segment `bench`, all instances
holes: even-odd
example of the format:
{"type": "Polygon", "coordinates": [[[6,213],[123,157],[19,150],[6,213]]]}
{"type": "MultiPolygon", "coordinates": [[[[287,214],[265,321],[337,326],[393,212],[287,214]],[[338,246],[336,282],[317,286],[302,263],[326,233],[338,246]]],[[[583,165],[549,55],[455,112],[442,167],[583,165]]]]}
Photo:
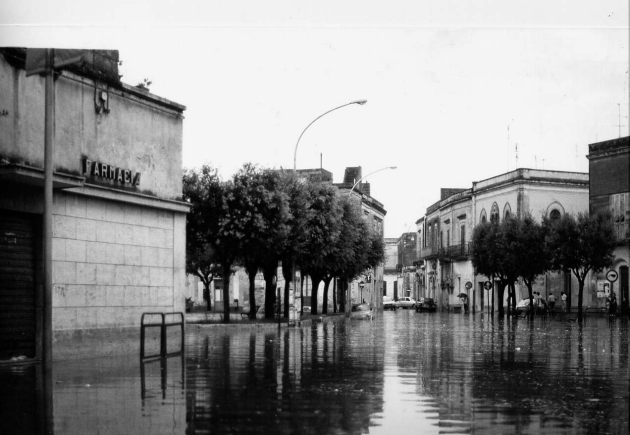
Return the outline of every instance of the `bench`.
{"type": "MultiPolygon", "coordinates": [[[[249,318],[250,311],[244,312],[246,311],[244,311],[240,313],[242,319],[249,318]]],[[[255,312],[257,313],[261,306],[257,305],[255,307],[255,312]]]]}

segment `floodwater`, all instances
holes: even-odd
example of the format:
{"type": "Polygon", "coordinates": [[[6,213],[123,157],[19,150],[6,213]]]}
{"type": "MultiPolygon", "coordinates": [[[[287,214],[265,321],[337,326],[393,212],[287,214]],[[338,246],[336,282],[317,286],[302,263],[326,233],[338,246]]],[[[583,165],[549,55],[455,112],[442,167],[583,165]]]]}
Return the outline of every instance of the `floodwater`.
{"type": "Polygon", "coordinates": [[[141,364],[137,357],[89,359],[55,363],[52,378],[52,400],[41,396],[41,385],[46,381],[34,366],[0,367],[0,434],[44,433],[52,427],[55,434],[360,434],[613,434],[629,433],[629,348],[627,319],[590,318],[582,325],[557,318],[533,320],[513,319],[502,321],[479,314],[416,313],[410,310],[383,313],[373,321],[349,321],[329,322],[299,329],[188,326],[185,355],[141,364]],[[45,405],[52,401],[52,412],[45,405]]]}

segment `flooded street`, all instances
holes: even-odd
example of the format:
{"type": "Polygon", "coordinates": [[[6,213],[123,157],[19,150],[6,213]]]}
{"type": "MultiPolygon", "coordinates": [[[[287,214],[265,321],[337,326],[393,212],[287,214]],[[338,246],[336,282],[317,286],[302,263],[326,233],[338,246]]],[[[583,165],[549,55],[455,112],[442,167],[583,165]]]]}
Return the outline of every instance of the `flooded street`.
{"type": "MultiPolygon", "coordinates": [[[[53,416],[49,418],[56,434],[219,434],[231,433],[334,434],[460,433],[499,434],[628,434],[629,396],[628,323],[627,319],[589,318],[583,325],[551,319],[497,321],[482,315],[420,314],[410,310],[384,313],[372,321],[345,321],[321,323],[307,329],[188,326],[185,358],[176,357],[140,364],[137,357],[90,359],[55,363],[53,378],[53,416]]],[[[1,367],[0,433],[41,433],[47,422],[37,392],[42,381],[33,366],[1,367]]]]}

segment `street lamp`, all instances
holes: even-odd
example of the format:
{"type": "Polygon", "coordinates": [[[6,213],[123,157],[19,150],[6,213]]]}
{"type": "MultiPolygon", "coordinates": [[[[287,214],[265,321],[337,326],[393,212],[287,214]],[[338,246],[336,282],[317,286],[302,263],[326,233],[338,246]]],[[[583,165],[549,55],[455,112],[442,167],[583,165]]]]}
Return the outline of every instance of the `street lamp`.
{"type": "Polygon", "coordinates": [[[364,285],[364,281],[360,281],[359,284],[359,286],[361,290],[360,303],[364,303],[363,302],[362,292],[365,284],[364,285]]]}
{"type": "MultiPolygon", "coordinates": [[[[296,163],[298,146],[302,136],[311,125],[319,119],[325,115],[331,112],[349,105],[355,104],[362,105],[366,104],[368,100],[357,100],[342,105],[329,110],[320,115],[308,124],[304,129],[297,140],[294,152],[294,173],[297,173],[297,165],[296,163]]],[[[293,291],[295,295],[296,282],[295,267],[295,258],[292,258],[291,271],[292,278],[293,284],[293,291]]],[[[291,324],[291,316],[289,313],[289,324],[291,324]]],[[[314,302],[317,304],[317,301],[314,302]]]]}
{"type": "Polygon", "coordinates": [[[391,169],[394,170],[398,168],[395,166],[388,166],[390,167],[385,167],[377,170],[370,173],[365,176],[361,177],[358,181],[355,182],[349,193],[349,195],[351,195],[356,186],[364,179],[373,174],[387,169],[391,169]]]}
{"type": "Polygon", "coordinates": [[[296,165],[297,149],[301,138],[308,128],[316,121],[325,115],[331,112],[346,106],[354,104],[363,105],[367,103],[367,100],[357,100],[334,108],[327,111],[316,118],[309,124],[305,128],[300,135],[296,144],[294,152],[294,171],[298,170],[297,169],[296,165]]]}

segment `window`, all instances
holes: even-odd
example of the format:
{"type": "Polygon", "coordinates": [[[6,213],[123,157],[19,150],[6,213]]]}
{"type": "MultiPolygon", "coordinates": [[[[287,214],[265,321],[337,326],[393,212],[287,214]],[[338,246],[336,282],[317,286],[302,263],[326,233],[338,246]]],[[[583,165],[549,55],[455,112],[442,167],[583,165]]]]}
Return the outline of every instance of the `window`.
{"type": "Polygon", "coordinates": [[[504,219],[506,219],[510,217],[511,215],[511,208],[509,204],[510,203],[506,203],[506,204],[504,207],[504,211],[503,216],[504,214],[504,219]]]}
{"type": "Polygon", "coordinates": [[[482,211],[480,217],[480,221],[481,223],[485,223],[487,222],[487,218],[485,209],[482,209],[482,211]]]}
{"type": "Polygon", "coordinates": [[[550,216],[549,214],[551,220],[554,221],[560,219],[561,215],[560,211],[557,209],[553,209],[552,211],[551,209],[550,216]]]}
{"type": "Polygon", "coordinates": [[[492,206],[490,217],[490,221],[493,223],[499,223],[499,209],[497,204],[495,202],[492,206]]]}

